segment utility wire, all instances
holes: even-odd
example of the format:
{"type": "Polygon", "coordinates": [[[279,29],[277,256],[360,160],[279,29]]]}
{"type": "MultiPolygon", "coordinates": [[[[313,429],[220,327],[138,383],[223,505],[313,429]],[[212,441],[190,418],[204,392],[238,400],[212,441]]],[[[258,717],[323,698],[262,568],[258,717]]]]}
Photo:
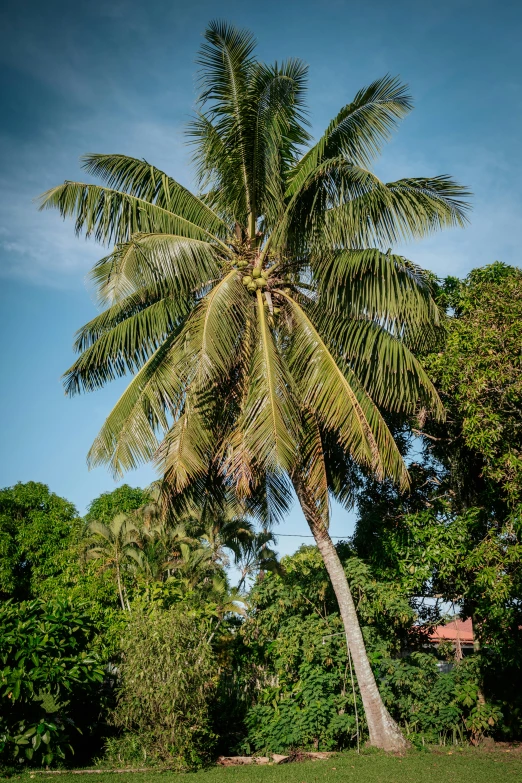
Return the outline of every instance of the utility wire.
{"type": "MultiPolygon", "coordinates": [[[[304,534],[283,534],[272,531],[275,537],[289,537],[310,538],[314,538],[314,535],[304,534]]],[[[347,536],[331,536],[329,537],[342,540],[346,540],[347,536]]]]}

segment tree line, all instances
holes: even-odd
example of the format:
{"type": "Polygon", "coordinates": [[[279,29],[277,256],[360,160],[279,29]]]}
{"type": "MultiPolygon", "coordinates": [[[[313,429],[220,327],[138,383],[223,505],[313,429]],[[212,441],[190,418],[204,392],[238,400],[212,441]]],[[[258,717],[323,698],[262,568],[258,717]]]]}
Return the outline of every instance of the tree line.
{"type": "MultiPolygon", "coordinates": [[[[2,709],[1,738],[4,764],[18,757],[33,763],[90,763],[96,758],[115,764],[169,763],[184,768],[206,763],[219,752],[259,753],[354,747],[369,735],[359,684],[350,664],[336,597],[317,546],[303,546],[292,556],[277,558],[277,528],[260,530],[236,500],[228,501],[209,485],[204,506],[187,502],[165,515],[157,485],[145,490],[123,486],[94,500],[82,520],[72,504],[32,481],[0,491],[2,709]]],[[[499,262],[471,272],[466,280],[433,281],[434,295],[447,317],[438,349],[422,357],[449,411],[445,422],[393,416],[388,423],[408,463],[412,487],[406,492],[353,465],[353,498],[357,519],[354,536],[335,546],[355,602],[371,667],[387,710],[413,745],[521,738],[522,578],[520,533],[522,477],[518,461],[521,391],[519,346],[522,328],[522,272],[499,262]],[[475,653],[456,661],[453,645],[430,646],[429,634],[448,614],[473,618],[475,653]]]]}

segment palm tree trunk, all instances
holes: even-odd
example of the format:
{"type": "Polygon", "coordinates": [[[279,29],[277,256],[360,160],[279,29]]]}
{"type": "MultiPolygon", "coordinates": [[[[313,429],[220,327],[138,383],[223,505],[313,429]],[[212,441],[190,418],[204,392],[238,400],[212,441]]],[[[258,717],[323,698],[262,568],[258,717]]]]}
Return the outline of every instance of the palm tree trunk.
{"type": "Polygon", "coordinates": [[[125,611],[126,607],[125,606],[123,594],[122,587],[120,572],[119,562],[116,562],[116,568],[117,582],[120,600],[123,611],[125,611]]]}
{"type": "Polygon", "coordinates": [[[349,585],[341,562],[327,530],[318,513],[314,511],[312,503],[307,503],[306,493],[302,485],[294,478],[294,486],[303,511],[322,557],[333,587],[337,600],[346,635],[347,644],[351,654],[368,725],[371,745],[387,751],[402,751],[410,746],[383,703],[369,662],[349,585]]]}

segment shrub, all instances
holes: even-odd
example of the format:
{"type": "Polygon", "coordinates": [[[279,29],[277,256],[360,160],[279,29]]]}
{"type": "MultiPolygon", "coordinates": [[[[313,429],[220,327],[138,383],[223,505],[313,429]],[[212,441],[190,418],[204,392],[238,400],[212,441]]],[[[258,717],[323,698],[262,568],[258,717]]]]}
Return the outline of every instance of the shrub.
{"type": "Polygon", "coordinates": [[[216,738],[211,728],[209,717],[209,702],[214,693],[217,681],[217,665],[208,639],[209,633],[207,622],[179,609],[135,611],[130,618],[122,639],[122,655],[117,705],[113,718],[114,723],[122,732],[118,739],[112,739],[107,746],[107,759],[113,763],[127,764],[145,760],[163,763],[182,769],[201,766],[209,759],[216,738]]]}
{"type": "Polygon", "coordinates": [[[104,675],[103,668],[93,649],[95,629],[83,606],[64,600],[45,601],[37,599],[21,603],[5,602],[0,609],[0,761],[5,765],[13,762],[51,765],[54,761],[66,759],[72,753],[83,729],[89,728],[89,721],[94,718],[89,705],[100,705],[100,685],[104,675]]]}

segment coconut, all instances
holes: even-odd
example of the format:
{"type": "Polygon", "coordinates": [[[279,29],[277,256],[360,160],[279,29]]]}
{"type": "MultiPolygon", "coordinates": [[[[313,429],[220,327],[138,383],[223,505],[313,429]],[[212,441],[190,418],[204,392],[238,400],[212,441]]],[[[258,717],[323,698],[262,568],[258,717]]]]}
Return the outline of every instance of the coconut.
{"type": "Polygon", "coordinates": [[[267,270],[262,270],[261,274],[264,279],[268,279],[269,275],[269,271],[267,270]]]}
{"type": "Polygon", "coordinates": [[[252,277],[249,275],[247,275],[242,278],[242,280],[243,284],[247,286],[252,282],[252,277]]]}
{"type": "Polygon", "coordinates": [[[258,288],[263,288],[265,287],[267,283],[265,282],[267,281],[262,278],[259,278],[255,281],[258,288]]]}
{"type": "Polygon", "coordinates": [[[259,267],[254,267],[254,268],[252,272],[252,276],[255,278],[257,278],[261,277],[261,271],[259,267]]]}
{"type": "Polygon", "coordinates": [[[257,288],[256,283],[253,281],[247,285],[247,290],[253,293],[254,292],[256,292],[257,288]]]}
{"type": "Polygon", "coordinates": [[[239,260],[237,263],[237,267],[240,269],[242,269],[248,266],[248,262],[244,260],[239,260]]]}

